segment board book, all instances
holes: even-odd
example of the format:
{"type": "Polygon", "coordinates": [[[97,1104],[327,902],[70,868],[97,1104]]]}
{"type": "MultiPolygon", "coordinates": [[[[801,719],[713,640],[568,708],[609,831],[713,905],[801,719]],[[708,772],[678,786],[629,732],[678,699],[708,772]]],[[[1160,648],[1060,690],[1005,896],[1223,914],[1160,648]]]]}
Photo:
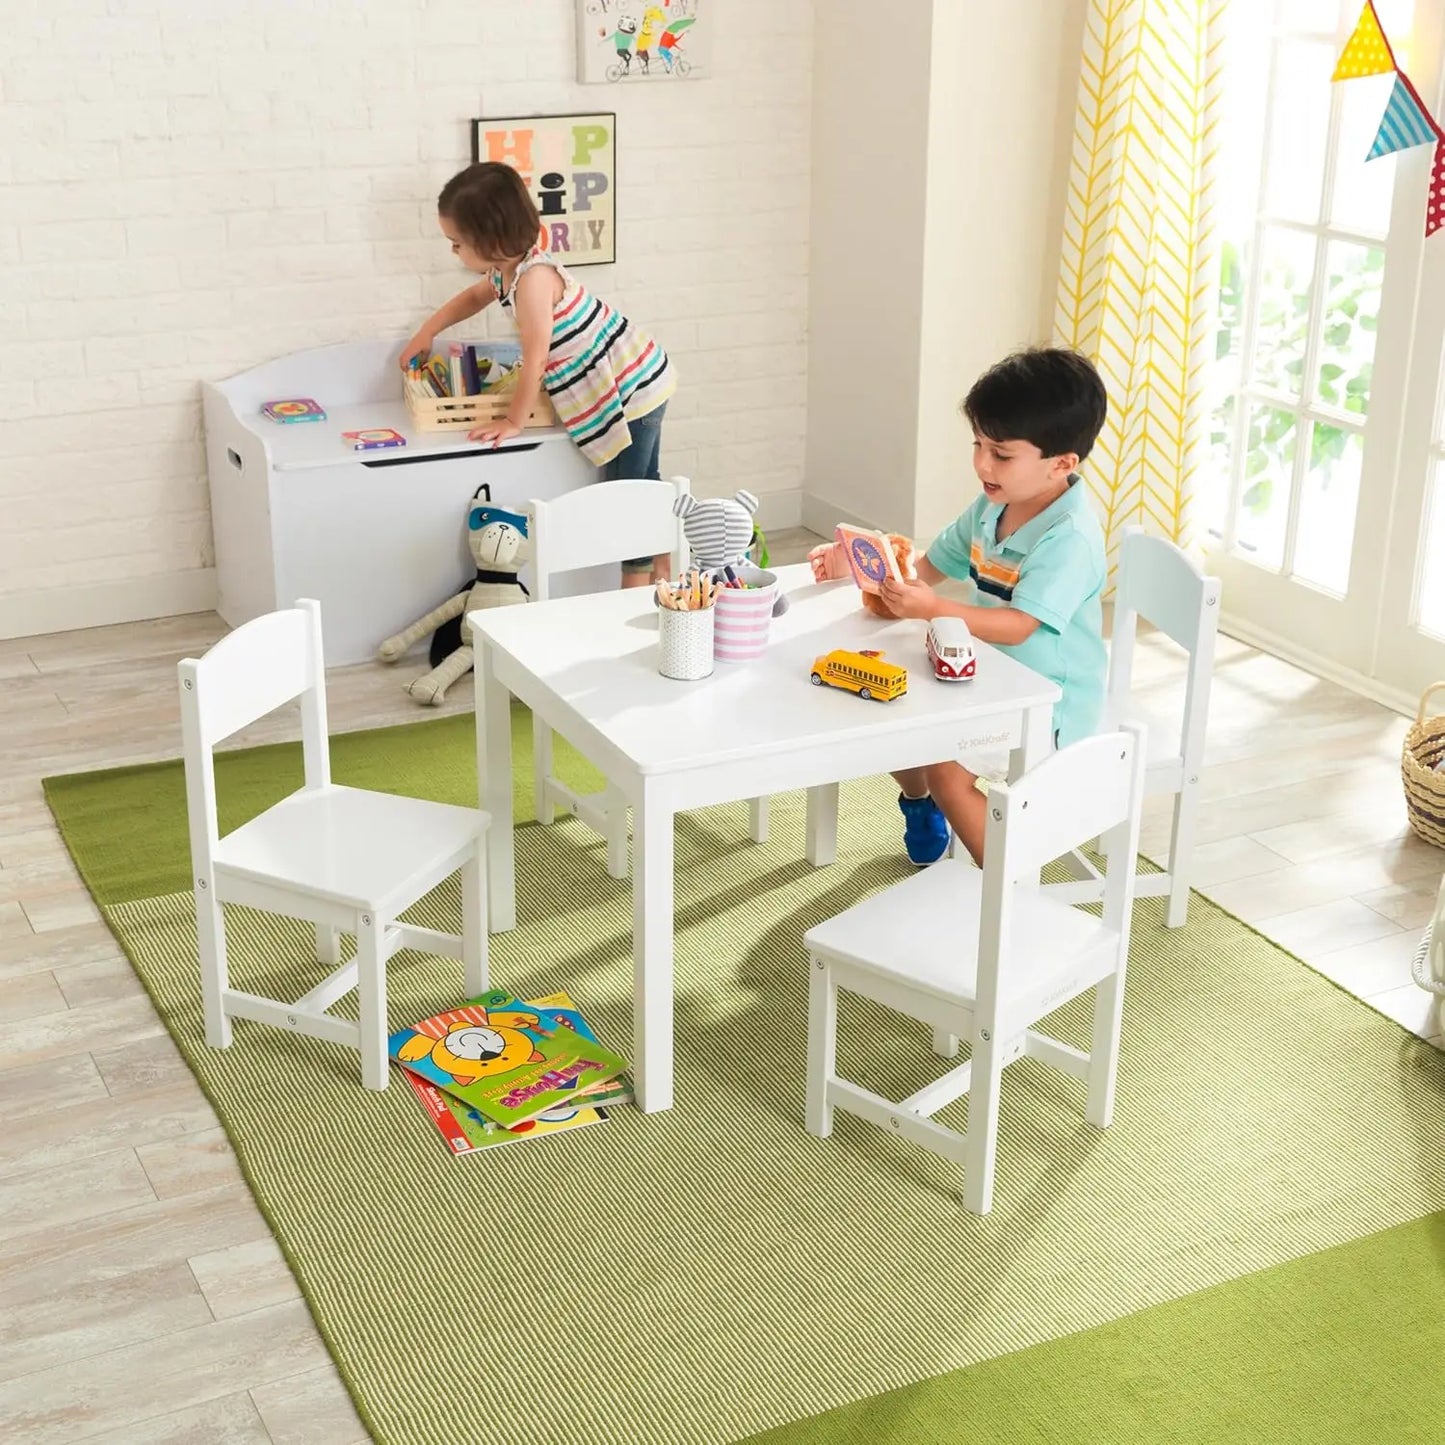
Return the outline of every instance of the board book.
{"type": "Polygon", "coordinates": [[[310,398],[295,398],[267,401],[261,408],[262,414],[271,420],[280,423],[302,423],[324,421],[327,415],[319,403],[310,398]]]}
{"type": "Polygon", "coordinates": [[[569,1028],[547,1029],[534,1008],[504,991],[491,991],[454,1010],[446,1011],[392,1034],[387,1045],[393,1060],[507,1128],[530,1120],[558,1105],[572,1101],[581,1090],[614,1079],[628,1067],[624,1059],[569,1028]]]}
{"type": "Polygon", "coordinates": [[[401,447],[406,445],[406,437],[392,428],[370,428],[352,431],[344,431],[340,434],[344,442],[356,451],[401,447]]]}
{"type": "Polygon", "coordinates": [[[511,1129],[501,1127],[462,1101],[440,1090],[410,1070],[402,1068],[401,1072],[453,1155],[459,1156],[607,1121],[607,1113],[601,1108],[566,1104],[511,1129]]]}
{"type": "Polygon", "coordinates": [[[835,530],[835,537],[841,547],[852,577],[858,587],[865,592],[877,593],[885,580],[903,582],[903,578],[887,534],[880,531],[856,527],[846,523],[838,523],[835,530]]]}

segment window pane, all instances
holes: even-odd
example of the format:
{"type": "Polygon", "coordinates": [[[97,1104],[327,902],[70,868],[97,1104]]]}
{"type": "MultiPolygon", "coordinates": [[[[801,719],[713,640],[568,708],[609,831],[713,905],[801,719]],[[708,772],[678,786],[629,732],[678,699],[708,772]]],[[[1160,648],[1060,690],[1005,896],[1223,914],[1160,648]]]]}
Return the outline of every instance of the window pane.
{"type": "Polygon", "coordinates": [[[1312,428],[1310,461],[1303,483],[1293,565],[1293,575],[1341,596],[1347,592],[1363,452],[1363,435],[1316,422],[1312,428]]]}
{"type": "Polygon", "coordinates": [[[1423,630],[1445,640],[1445,461],[1437,461],[1434,467],[1432,484],[1427,505],[1424,548],[1421,554],[1423,569],[1420,596],[1419,625],[1423,630]]]}
{"type": "Polygon", "coordinates": [[[1388,227],[1397,156],[1393,154],[1366,161],[1394,84],[1393,75],[1354,78],[1341,86],[1341,129],[1336,161],[1331,212],[1331,220],[1342,228],[1383,235],[1388,227]]]}
{"type": "Polygon", "coordinates": [[[1256,406],[1251,409],[1244,477],[1236,518],[1236,543],[1251,561],[1277,569],[1282,566],[1298,425],[1297,418],[1291,413],[1268,407],[1256,406]]]}
{"type": "Polygon", "coordinates": [[[1279,40],[1276,46],[1265,195],[1265,212],[1287,219],[1315,223],[1320,215],[1325,158],[1330,135],[1329,116],[1332,90],[1330,78],[1335,64],[1334,45],[1309,41],[1279,40]]]}
{"type": "Polygon", "coordinates": [[[1234,420],[1236,415],[1237,399],[1233,394],[1225,397],[1211,410],[1209,455],[1204,474],[1196,479],[1195,503],[1199,525],[1210,535],[1223,538],[1234,449],[1234,420]]]}
{"type": "Polygon", "coordinates": [[[1337,25],[1337,8],[1332,0],[1277,0],[1277,24],[1283,30],[1333,36],[1337,25]]]}
{"type": "Polygon", "coordinates": [[[1269,226],[1264,231],[1252,376],[1255,383],[1294,399],[1300,396],[1316,243],[1310,234],[1269,226]]]}
{"type": "Polygon", "coordinates": [[[1383,247],[1331,241],[1326,253],[1326,290],[1319,350],[1320,364],[1316,379],[1316,396],[1325,403],[1362,416],[1367,412],[1385,258],[1383,247]]]}

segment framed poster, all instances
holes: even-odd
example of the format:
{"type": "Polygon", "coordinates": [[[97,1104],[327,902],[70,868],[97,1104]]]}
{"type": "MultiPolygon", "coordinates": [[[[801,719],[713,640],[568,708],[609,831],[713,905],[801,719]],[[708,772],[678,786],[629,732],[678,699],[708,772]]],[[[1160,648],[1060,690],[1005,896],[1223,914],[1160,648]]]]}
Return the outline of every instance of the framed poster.
{"type": "Polygon", "coordinates": [[[700,0],[575,0],[578,44],[578,79],[584,83],[661,82],[700,77],[706,71],[709,31],[699,20],[700,0]]]}
{"type": "Polygon", "coordinates": [[[472,124],[472,161],[504,162],[519,170],[535,201],[542,221],[538,244],[570,266],[612,263],[616,258],[615,231],[615,113],[473,119],[472,124]]]}

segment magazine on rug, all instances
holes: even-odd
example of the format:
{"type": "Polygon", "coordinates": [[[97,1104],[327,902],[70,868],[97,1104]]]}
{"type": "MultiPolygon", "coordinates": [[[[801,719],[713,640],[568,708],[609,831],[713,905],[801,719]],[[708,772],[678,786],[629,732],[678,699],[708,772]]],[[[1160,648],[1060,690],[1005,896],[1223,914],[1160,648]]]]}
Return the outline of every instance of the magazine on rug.
{"type": "Polygon", "coordinates": [[[467,1103],[505,1127],[513,1127],[575,1098],[579,1090],[617,1078],[628,1067],[624,1059],[567,1027],[550,1031],[541,1024],[536,1010],[504,991],[491,991],[457,1009],[443,1012],[390,1035],[388,1046],[391,1057],[432,1084],[467,1103]]]}
{"type": "Polygon", "coordinates": [[[439,1089],[408,1069],[400,1068],[401,1072],[452,1154],[459,1156],[607,1121],[608,1116],[604,1109],[569,1104],[561,1106],[511,1129],[496,1124],[471,1106],[439,1089]]]}
{"type": "MultiPolygon", "coordinates": [[[[558,1028],[569,1028],[591,1042],[601,1042],[566,990],[527,1001],[528,1007],[537,1009],[542,1026],[552,1031],[558,1028]]],[[[578,1101],[584,1098],[591,1106],[623,1104],[632,1104],[633,1098],[630,1077],[624,1074],[613,1079],[578,1090],[578,1101]]]]}

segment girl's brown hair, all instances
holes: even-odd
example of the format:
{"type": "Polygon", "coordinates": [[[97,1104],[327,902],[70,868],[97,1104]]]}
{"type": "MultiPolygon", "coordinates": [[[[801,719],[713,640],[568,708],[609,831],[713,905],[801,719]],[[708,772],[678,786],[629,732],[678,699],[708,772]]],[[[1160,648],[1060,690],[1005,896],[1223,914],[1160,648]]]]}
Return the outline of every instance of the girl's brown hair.
{"type": "Polygon", "coordinates": [[[524,256],[538,240],[540,228],[539,213],[519,173],[509,164],[483,161],[469,166],[446,183],[438,198],[438,213],[452,222],[478,255],[494,259],[524,256]]]}

